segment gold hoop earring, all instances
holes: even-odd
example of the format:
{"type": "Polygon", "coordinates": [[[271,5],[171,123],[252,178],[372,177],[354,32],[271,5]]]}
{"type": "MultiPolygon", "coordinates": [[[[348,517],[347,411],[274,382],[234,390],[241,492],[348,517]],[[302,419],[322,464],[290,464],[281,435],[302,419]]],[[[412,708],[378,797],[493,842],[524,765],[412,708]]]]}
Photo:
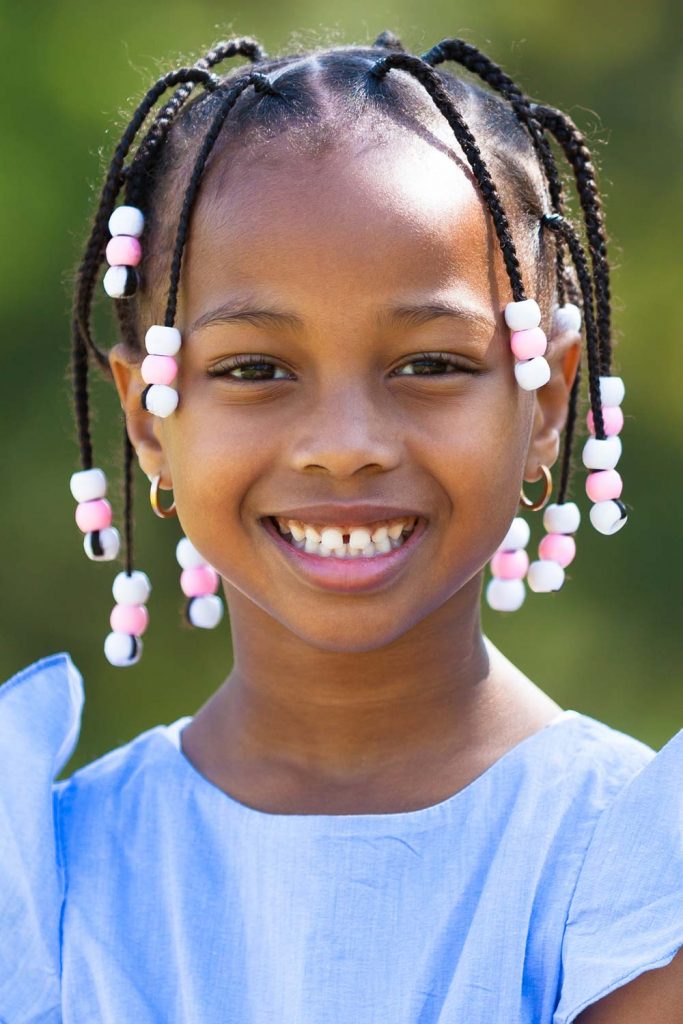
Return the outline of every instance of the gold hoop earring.
{"type": "Polygon", "coordinates": [[[520,491],[520,506],[532,511],[536,511],[542,509],[547,503],[551,495],[553,486],[552,476],[549,468],[542,464],[540,468],[545,478],[545,491],[541,498],[533,502],[525,496],[523,485],[520,491]]]}
{"type": "Polygon", "coordinates": [[[150,498],[150,502],[153,512],[160,518],[166,519],[171,518],[177,515],[175,504],[174,500],[168,508],[162,507],[159,501],[159,486],[162,474],[158,474],[151,479],[150,498]]]}

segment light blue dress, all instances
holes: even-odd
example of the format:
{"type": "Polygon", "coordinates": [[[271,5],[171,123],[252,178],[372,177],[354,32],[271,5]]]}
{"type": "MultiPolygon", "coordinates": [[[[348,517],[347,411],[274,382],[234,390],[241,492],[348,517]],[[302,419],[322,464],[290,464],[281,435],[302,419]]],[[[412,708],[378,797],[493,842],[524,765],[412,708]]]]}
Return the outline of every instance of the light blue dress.
{"type": "Polygon", "coordinates": [[[411,812],[353,815],[286,815],[261,812],[230,798],[196,771],[179,747],[179,733],[190,717],[152,728],[55,784],[77,741],[84,697],[81,677],[66,653],[41,660],[0,686],[0,1023],[10,1024],[569,1024],[587,1005],[644,972],[668,964],[683,944],[683,729],[657,753],[641,742],[573,709],[514,747],[464,789],[439,804],[411,812]]]}

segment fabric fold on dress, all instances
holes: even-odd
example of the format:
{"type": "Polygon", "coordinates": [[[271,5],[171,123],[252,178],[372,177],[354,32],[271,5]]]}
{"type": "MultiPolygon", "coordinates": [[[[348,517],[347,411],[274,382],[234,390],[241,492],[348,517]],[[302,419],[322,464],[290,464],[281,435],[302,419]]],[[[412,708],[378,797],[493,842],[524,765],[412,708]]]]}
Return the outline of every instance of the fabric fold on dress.
{"type": "Polygon", "coordinates": [[[38,661],[0,686],[0,942],[0,1022],[8,1024],[58,1024],[62,1021],[60,983],[61,962],[60,926],[64,892],[64,870],[60,855],[52,783],[72,755],[79,735],[84,696],[82,678],[68,654],[60,653],[38,661]]]}
{"type": "Polygon", "coordinates": [[[561,997],[552,1024],[570,1024],[587,1006],[649,970],[666,966],[683,945],[683,730],[678,731],[618,795],[599,820],[584,859],[568,913],[563,940],[561,997]]]}

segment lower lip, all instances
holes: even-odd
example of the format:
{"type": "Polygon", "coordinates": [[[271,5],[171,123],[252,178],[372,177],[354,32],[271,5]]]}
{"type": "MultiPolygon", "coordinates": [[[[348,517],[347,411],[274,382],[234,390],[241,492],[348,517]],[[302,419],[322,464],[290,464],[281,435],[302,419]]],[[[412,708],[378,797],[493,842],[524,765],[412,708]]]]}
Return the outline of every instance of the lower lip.
{"type": "Polygon", "coordinates": [[[386,553],[369,557],[337,558],[333,555],[325,557],[305,553],[287,542],[268,518],[260,523],[287,558],[289,562],[306,580],[323,589],[346,593],[370,591],[384,585],[399,573],[418,544],[426,529],[426,521],[421,518],[412,533],[400,547],[386,553]]]}

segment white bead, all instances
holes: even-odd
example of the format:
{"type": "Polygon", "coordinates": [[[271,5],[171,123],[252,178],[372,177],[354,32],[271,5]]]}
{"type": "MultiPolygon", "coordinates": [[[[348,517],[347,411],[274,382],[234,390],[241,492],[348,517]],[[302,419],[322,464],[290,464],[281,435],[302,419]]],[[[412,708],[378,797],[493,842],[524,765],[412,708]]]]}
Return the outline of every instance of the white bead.
{"type": "Polygon", "coordinates": [[[116,576],[112,588],[112,592],[116,603],[124,605],[145,605],[152,591],[150,580],[144,572],[135,569],[129,577],[124,570],[116,576]]]}
{"type": "Polygon", "coordinates": [[[599,379],[600,386],[601,404],[606,407],[616,407],[621,405],[625,396],[625,386],[622,378],[618,376],[601,376],[599,379]]]}
{"type": "Polygon", "coordinates": [[[124,633],[116,632],[110,632],[105,639],[104,652],[109,663],[116,667],[126,667],[137,663],[140,659],[143,647],[141,639],[124,633]]]}
{"type": "Polygon", "coordinates": [[[160,384],[155,384],[150,386],[145,396],[145,408],[151,413],[161,418],[165,418],[174,412],[178,405],[179,395],[178,391],[166,385],[160,384]]]}
{"type": "Polygon", "coordinates": [[[522,579],[507,579],[491,578],[487,585],[486,592],[486,600],[489,606],[497,611],[515,611],[519,609],[525,600],[525,587],[522,579]]]}
{"type": "Polygon", "coordinates": [[[528,391],[538,389],[549,381],[551,376],[551,368],[544,356],[538,356],[527,360],[517,361],[514,368],[517,381],[520,387],[528,391]]]}
{"type": "Polygon", "coordinates": [[[543,526],[547,533],[554,533],[571,534],[578,530],[581,520],[581,514],[578,506],[573,502],[567,502],[560,504],[554,503],[547,506],[544,511],[543,518],[543,526]]]}
{"type": "Polygon", "coordinates": [[[128,267],[124,266],[110,266],[105,275],[103,281],[104,290],[111,298],[120,298],[125,297],[128,278],[128,267]]]}
{"type": "Polygon", "coordinates": [[[565,577],[564,569],[559,563],[549,560],[537,560],[530,564],[527,574],[527,582],[532,591],[542,593],[556,591],[562,587],[565,577]]]}
{"type": "Polygon", "coordinates": [[[189,569],[203,566],[207,564],[206,560],[195,548],[187,537],[182,537],[176,547],[176,557],[178,562],[182,569],[189,569]]]}
{"type": "Polygon", "coordinates": [[[109,219],[108,226],[111,236],[124,235],[140,237],[143,231],[144,225],[144,216],[138,208],[131,206],[121,205],[115,209],[109,219]]]}
{"type": "Polygon", "coordinates": [[[611,535],[617,532],[624,526],[628,518],[622,504],[613,499],[594,503],[590,510],[590,519],[592,524],[597,531],[605,535],[611,535]]]}
{"type": "Polygon", "coordinates": [[[88,558],[94,561],[113,561],[118,555],[120,548],[120,535],[116,528],[110,527],[97,531],[98,537],[99,547],[103,553],[95,554],[93,547],[93,532],[86,533],[84,537],[84,549],[88,558]]]}
{"type": "Polygon", "coordinates": [[[530,538],[530,528],[528,522],[522,517],[517,516],[513,519],[507,533],[498,548],[501,551],[511,551],[523,549],[527,546],[530,538]]]}
{"type": "Polygon", "coordinates": [[[152,325],[147,331],[145,337],[145,344],[148,354],[171,356],[175,355],[180,350],[182,338],[179,330],[174,327],[168,327],[161,325],[152,325]]]}
{"type": "Polygon", "coordinates": [[[587,468],[595,470],[614,469],[622,455],[622,443],[619,436],[614,435],[601,439],[592,436],[586,440],[582,454],[583,465],[587,468]]]}
{"type": "Polygon", "coordinates": [[[71,476],[70,483],[71,492],[76,501],[80,503],[105,497],[107,490],[107,481],[104,473],[99,467],[76,472],[71,476]]]}
{"type": "Polygon", "coordinates": [[[574,333],[580,332],[582,320],[580,308],[574,304],[570,303],[566,303],[565,305],[558,307],[554,310],[552,332],[553,334],[574,333]]]}
{"type": "Polygon", "coordinates": [[[209,629],[214,628],[219,624],[223,616],[223,603],[217,595],[206,595],[200,597],[196,597],[190,600],[187,607],[187,617],[191,624],[196,627],[209,629]]]}
{"type": "Polygon", "coordinates": [[[517,302],[511,302],[506,305],[504,314],[506,323],[510,329],[515,331],[531,329],[539,326],[541,322],[541,312],[538,303],[532,299],[528,299],[517,302]]]}

